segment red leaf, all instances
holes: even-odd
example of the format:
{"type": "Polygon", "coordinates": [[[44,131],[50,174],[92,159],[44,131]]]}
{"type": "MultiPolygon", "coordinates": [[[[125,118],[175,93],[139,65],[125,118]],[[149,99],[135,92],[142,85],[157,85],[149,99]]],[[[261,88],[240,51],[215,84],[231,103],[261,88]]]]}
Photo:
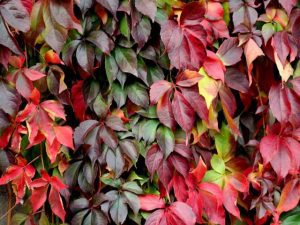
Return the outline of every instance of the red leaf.
{"type": "Polygon", "coordinates": [[[72,86],[71,91],[71,98],[73,106],[73,110],[77,119],[78,119],[81,121],[83,121],[85,117],[85,112],[87,107],[84,99],[83,92],[83,81],[79,81],[72,86]]]}
{"type": "Polygon", "coordinates": [[[46,75],[35,70],[31,69],[24,68],[23,71],[23,73],[29,80],[34,81],[38,80],[46,76],[46,75]]]}
{"type": "Polygon", "coordinates": [[[48,141],[46,141],[45,145],[47,154],[52,164],[53,163],[56,161],[56,158],[59,152],[61,145],[57,140],[58,139],[54,139],[53,143],[51,144],[50,145],[48,141]]]}
{"type": "Polygon", "coordinates": [[[159,149],[158,145],[152,145],[150,149],[147,152],[145,159],[145,163],[148,170],[151,176],[151,180],[152,179],[155,172],[157,170],[161,163],[163,159],[163,152],[159,149]]]}
{"type": "Polygon", "coordinates": [[[240,212],[237,206],[237,201],[238,193],[233,187],[231,184],[227,183],[224,188],[223,191],[223,197],[224,205],[226,209],[229,212],[233,215],[238,218],[240,218],[240,212]]]}
{"type": "Polygon", "coordinates": [[[173,165],[173,166],[179,173],[185,177],[188,175],[189,169],[189,164],[187,160],[183,157],[176,154],[171,154],[168,159],[173,165]]]}
{"type": "Polygon", "coordinates": [[[259,47],[253,39],[249,39],[247,43],[246,43],[244,47],[244,51],[248,68],[248,72],[249,82],[251,85],[252,81],[252,77],[251,73],[253,68],[253,63],[256,58],[260,56],[264,56],[264,54],[260,47],[259,47]]]}
{"type": "Polygon", "coordinates": [[[174,117],[177,122],[185,132],[190,133],[194,125],[195,117],[195,113],[193,109],[189,103],[180,92],[176,91],[175,90],[174,98],[172,102],[172,108],[174,115],[174,117]]]}
{"type": "Polygon", "coordinates": [[[269,135],[264,137],[261,141],[260,146],[260,151],[264,160],[264,165],[270,162],[273,168],[279,177],[282,178],[286,177],[290,169],[298,170],[300,163],[300,157],[297,149],[300,149],[300,143],[294,139],[290,137],[284,137],[277,135],[269,135]]]}
{"type": "Polygon", "coordinates": [[[16,203],[19,203],[23,198],[25,194],[26,185],[29,188],[32,181],[30,180],[34,177],[35,173],[35,169],[32,165],[28,165],[26,160],[20,157],[17,157],[17,165],[10,166],[3,175],[0,179],[0,185],[6,184],[11,181],[12,181],[13,186],[15,187],[14,190],[16,197],[16,203]]]}
{"type": "Polygon", "coordinates": [[[50,206],[52,210],[53,213],[57,216],[64,222],[66,213],[64,209],[63,203],[61,198],[59,192],[52,187],[51,187],[49,195],[49,200],[50,206]]]}
{"type": "Polygon", "coordinates": [[[222,43],[217,52],[217,56],[219,56],[225,66],[230,66],[235,64],[241,60],[241,58],[243,51],[241,47],[238,47],[238,42],[237,38],[229,38],[222,43]]]}
{"type": "Polygon", "coordinates": [[[190,87],[196,85],[201,78],[200,74],[198,72],[190,70],[184,70],[184,71],[178,74],[176,78],[176,83],[178,86],[185,87],[190,87]]]}
{"type": "Polygon", "coordinates": [[[207,170],[207,168],[203,160],[201,159],[203,158],[199,158],[199,160],[198,164],[196,168],[192,170],[191,174],[194,176],[197,182],[200,182],[203,178],[207,170]]]}
{"type": "Polygon", "coordinates": [[[297,206],[299,202],[300,198],[300,187],[299,178],[298,180],[297,178],[290,181],[286,184],[285,185],[281,193],[281,196],[278,204],[276,209],[279,214],[289,211],[297,206]]]}
{"type": "Polygon", "coordinates": [[[146,211],[151,211],[155,209],[160,209],[165,207],[165,203],[164,200],[157,195],[151,194],[148,194],[144,195],[140,195],[139,197],[140,205],[140,209],[146,211]]]}
{"type": "Polygon", "coordinates": [[[188,188],[185,182],[185,178],[179,174],[176,173],[173,177],[172,182],[172,184],[174,191],[175,196],[178,201],[186,202],[186,201],[188,197],[188,188]]]}
{"type": "Polygon", "coordinates": [[[174,129],[176,125],[176,121],[175,121],[170,100],[170,97],[171,93],[169,89],[168,93],[167,91],[158,102],[157,107],[157,115],[161,123],[173,130],[175,130],[174,129]]]}
{"type": "Polygon", "coordinates": [[[279,0],[280,5],[281,4],[288,14],[288,16],[291,12],[294,6],[295,7],[297,4],[297,0],[288,0],[290,1],[283,0],[279,0]]]}
{"type": "Polygon", "coordinates": [[[164,210],[157,210],[151,214],[147,219],[145,223],[145,225],[167,225],[166,218],[164,216],[164,210]]]}
{"type": "Polygon", "coordinates": [[[222,205],[223,201],[223,195],[222,191],[218,185],[211,183],[200,183],[198,187],[199,187],[199,198],[200,198],[202,202],[203,208],[210,221],[214,223],[221,224],[225,224],[225,213],[222,205]]]}
{"type": "Polygon", "coordinates": [[[68,147],[74,150],[73,139],[73,131],[71,127],[67,126],[54,126],[53,129],[54,127],[55,134],[58,141],[59,142],[63,145],[68,147]]]}
{"type": "Polygon", "coordinates": [[[211,51],[207,51],[207,57],[205,61],[204,62],[203,66],[208,75],[215,79],[218,79],[224,82],[224,73],[226,69],[222,62],[216,54],[211,51]]]}
{"type": "Polygon", "coordinates": [[[284,88],[279,84],[272,86],[269,93],[269,102],[271,110],[276,119],[281,122],[287,122],[291,113],[291,106],[287,96],[286,89],[284,88]]]}
{"type": "Polygon", "coordinates": [[[45,186],[39,187],[32,190],[32,193],[30,197],[30,201],[33,209],[33,212],[35,212],[43,206],[47,199],[47,193],[48,187],[47,185],[45,186]]]}
{"type": "Polygon", "coordinates": [[[185,69],[198,70],[201,66],[206,56],[205,45],[206,47],[206,33],[200,23],[203,19],[205,11],[204,5],[199,2],[193,2],[185,5],[181,14],[179,24],[172,20],[169,20],[164,23],[161,28],[161,37],[164,44],[168,53],[172,65],[179,69],[185,69]]]}
{"type": "Polygon", "coordinates": [[[160,80],[151,85],[150,92],[150,98],[151,104],[156,104],[161,98],[172,86],[172,84],[171,83],[164,80],[160,80]]]}
{"type": "Polygon", "coordinates": [[[200,95],[199,94],[198,87],[196,86],[189,88],[180,88],[181,91],[186,100],[188,101],[200,118],[206,121],[208,121],[209,112],[206,105],[205,99],[200,95]]]}
{"type": "Polygon", "coordinates": [[[189,207],[186,203],[180,202],[177,201],[177,202],[172,203],[168,208],[169,211],[167,211],[171,214],[169,219],[174,218],[173,223],[171,222],[170,224],[174,225],[181,224],[188,225],[192,225],[196,224],[196,217],[193,211],[190,206],[189,207]]]}
{"type": "Polygon", "coordinates": [[[233,172],[229,177],[229,182],[234,188],[240,192],[247,192],[249,188],[249,186],[247,178],[245,175],[239,172],[233,172]]]}
{"type": "Polygon", "coordinates": [[[51,116],[61,118],[65,120],[66,120],[63,106],[62,105],[62,104],[57,101],[52,100],[49,100],[45,101],[40,104],[43,109],[48,112],[51,116]]]}
{"type": "Polygon", "coordinates": [[[163,160],[157,171],[159,179],[164,186],[165,189],[168,190],[169,190],[169,183],[171,182],[173,175],[173,170],[172,166],[168,160],[163,160]]]}

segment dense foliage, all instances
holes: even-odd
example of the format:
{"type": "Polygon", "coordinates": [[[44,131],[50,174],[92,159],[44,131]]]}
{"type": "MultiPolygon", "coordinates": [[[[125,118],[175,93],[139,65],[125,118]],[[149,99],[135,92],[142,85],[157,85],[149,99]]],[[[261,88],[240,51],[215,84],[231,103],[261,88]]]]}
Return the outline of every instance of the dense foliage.
{"type": "Polygon", "coordinates": [[[15,204],[12,216],[8,208],[8,224],[42,225],[57,224],[86,225],[126,224],[169,225],[219,224],[249,225],[254,224],[300,224],[299,208],[300,190],[300,6],[296,0],[228,0],[188,1],[158,0],[0,0],[0,161],[2,172],[0,184],[11,187],[15,196],[15,204]]]}

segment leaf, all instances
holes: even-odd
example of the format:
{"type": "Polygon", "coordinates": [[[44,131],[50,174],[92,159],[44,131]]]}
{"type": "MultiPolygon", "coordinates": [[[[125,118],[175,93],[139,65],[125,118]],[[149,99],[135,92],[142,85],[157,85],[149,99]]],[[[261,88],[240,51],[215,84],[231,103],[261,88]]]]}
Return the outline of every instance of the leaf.
{"type": "MultiPolygon", "coordinates": [[[[192,225],[196,224],[196,217],[193,211],[186,203],[180,202],[175,202],[171,204],[168,209],[169,209],[172,214],[171,215],[175,217],[173,218],[179,221],[177,222],[188,225],[192,225]]],[[[173,224],[175,225],[174,222],[173,224]]],[[[175,220],[174,221],[175,223],[175,220]]]]}
{"type": "Polygon", "coordinates": [[[127,73],[134,74],[132,75],[138,76],[137,67],[137,58],[136,54],[132,49],[128,49],[119,47],[116,47],[114,51],[115,59],[119,67],[122,72],[127,73]]]}
{"type": "Polygon", "coordinates": [[[178,74],[176,78],[176,84],[182,87],[189,87],[193,86],[198,83],[198,82],[201,78],[200,74],[198,72],[189,70],[184,70],[184,71],[178,74]]]}
{"type": "Polygon", "coordinates": [[[116,16],[116,13],[119,6],[119,0],[97,0],[98,4],[99,3],[110,12],[115,16],[116,16]]]}
{"type": "Polygon", "coordinates": [[[164,126],[160,126],[157,130],[156,134],[156,138],[159,148],[163,151],[165,160],[174,150],[175,144],[175,138],[173,133],[169,128],[164,126]]]}
{"type": "Polygon", "coordinates": [[[297,150],[300,146],[300,144],[294,139],[290,137],[282,137],[278,135],[267,135],[261,140],[260,145],[260,151],[264,160],[264,164],[271,163],[271,165],[279,177],[282,178],[286,177],[289,171],[289,170],[298,168],[300,164],[300,159],[297,155],[297,150]]]}
{"type": "Polygon", "coordinates": [[[158,168],[162,162],[164,157],[164,155],[161,149],[155,144],[156,145],[152,145],[148,150],[145,159],[145,163],[148,170],[151,176],[151,179],[153,179],[153,176],[155,172],[158,168]]]}
{"type": "Polygon", "coordinates": [[[280,5],[281,4],[288,14],[290,14],[294,6],[295,7],[297,4],[297,0],[291,0],[287,2],[283,0],[279,0],[280,5]]]}
{"type": "Polygon", "coordinates": [[[54,129],[56,136],[57,140],[62,144],[72,149],[74,149],[73,140],[73,131],[71,127],[67,126],[55,126],[54,129]]]}
{"type": "Polygon", "coordinates": [[[223,196],[224,202],[223,202],[226,209],[233,215],[238,218],[240,218],[240,212],[236,204],[237,204],[237,202],[238,192],[233,188],[231,184],[226,184],[223,190],[223,196]]]}
{"type": "Polygon", "coordinates": [[[241,60],[241,58],[243,51],[241,47],[238,47],[238,42],[237,38],[232,37],[228,39],[227,39],[223,42],[222,43],[218,50],[216,54],[222,61],[224,65],[225,66],[229,66],[233,65],[237,63],[241,60]]]}
{"type": "Polygon", "coordinates": [[[63,203],[61,198],[59,192],[52,187],[51,187],[49,195],[49,201],[52,212],[56,215],[64,222],[66,213],[64,209],[63,203]]]}
{"type": "Polygon", "coordinates": [[[281,193],[280,199],[276,209],[279,214],[289,211],[294,208],[298,205],[300,199],[299,180],[297,179],[293,179],[286,183],[281,193]]]}
{"type": "Polygon", "coordinates": [[[156,104],[162,97],[172,86],[173,85],[169,82],[164,80],[160,80],[151,85],[150,92],[150,98],[151,104],[156,104]]]}
{"type": "Polygon", "coordinates": [[[19,105],[21,104],[21,99],[15,88],[7,83],[3,81],[0,81],[0,109],[4,111],[6,113],[12,116],[16,115],[19,109],[19,105]]]}
{"type": "Polygon", "coordinates": [[[173,170],[172,166],[168,160],[163,160],[160,166],[159,166],[157,171],[159,179],[163,185],[166,190],[168,190],[168,186],[172,179],[173,175],[173,170]]]}
{"type": "Polygon", "coordinates": [[[92,7],[93,1],[91,0],[86,0],[84,1],[76,1],[78,6],[79,6],[80,9],[83,14],[87,14],[85,13],[92,7]]]}
{"type": "Polygon", "coordinates": [[[210,51],[207,51],[207,57],[203,64],[203,66],[208,75],[216,80],[218,80],[218,79],[224,82],[224,78],[225,66],[224,67],[223,63],[216,54],[210,51]]]}
{"type": "Polygon", "coordinates": [[[174,115],[174,117],[176,121],[186,133],[190,133],[193,127],[195,119],[195,114],[193,109],[191,105],[190,104],[180,92],[176,91],[175,92],[174,97],[172,103],[172,108],[174,115]]]}
{"type": "MultiPolygon", "coordinates": [[[[1,16],[0,21],[0,29],[1,33],[0,40],[0,44],[6,47],[12,51],[16,54],[22,54],[22,52],[19,47],[15,39],[12,37],[7,28],[4,21],[3,20],[1,16]]],[[[1,51],[4,51],[4,49],[1,49],[1,51]]]]}
{"type": "Polygon", "coordinates": [[[272,23],[267,23],[263,25],[262,30],[262,34],[264,41],[265,46],[267,44],[269,39],[274,35],[275,31],[275,29],[272,23]]]}
{"type": "Polygon", "coordinates": [[[287,93],[285,88],[282,88],[280,84],[278,84],[272,86],[269,93],[269,102],[270,108],[273,114],[278,121],[283,122],[287,122],[291,113],[291,107],[290,103],[288,99],[287,93]]]}
{"type": "Polygon", "coordinates": [[[124,160],[119,149],[117,148],[115,151],[109,150],[106,155],[106,160],[108,167],[114,171],[115,173],[115,177],[117,178],[122,174],[125,164],[124,160]]]}
{"type": "Polygon", "coordinates": [[[110,209],[110,214],[112,218],[113,221],[117,224],[123,224],[127,216],[128,212],[128,210],[124,200],[121,196],[118,196],[116,200],[114,202],[110,209]]]}
{"type": "Polygon", "coordinates": [[[203,178],[207,170],[206,166],[203,160],[201,159],[203,158],[199,158],[199,161],[196,168],[191,171],[192,176],[193,175],[197,182],[201,182],[201,181],[203,178]]]}
{"type": "Polygon", "coordinates": [[[135,1],[135,6],[139,12],[140,12],[144,15],[149,17],[152,21],[153,23],[154,21],[157,9],[156,6],[156,1],[154,0],[137,0],[139,1],[135,1]]]}
{"type": "Polygon", "coordinates": [[[54,15],[55,21],[62,26],[67,29],[77,29],[80,33],[82,30],[82,26],[81,28],[80,22],[75,16],[73,10],[73,1],[50,1],[50,2],[49,6],[51,15],[54,15]],[[61,16],[56,16],[58,15],[63,15],[61,16]]]}
{"type": "Polygon", "coordinates": [[[211,159],[211,165],[213,169],[217,172],[221,174],[224,174],[225,172],[225,164],[222,158],[218,155],[213,155],[213,157],[211,159]]]}
{"type": "MultiPolygon", "coordinates": [[[[147,219],[145,223],[145,225],[159,225],[162,223],[160,223],[161,221],[164,217],[164,210],[157,210],[151,214],[147,219]]],[[[164,220],[163,220],[166,225],[166,223],[165,218],[164,220]]]]}
{"type": "Polygon", "coordinates": [[[206,104],[205,100],[200,94],[199,96],[199,91],[197,86],[195,86],[191,88],[180,88],[181,91],[184,97],[189,103],[192,107],[195,112],[197,113],[200,118],[206,121],[208,121],[208,115],[209,113],[206,104]]]}
{"type": "MultiPolygon", "coordinates": [[[[138,43],[138,48],[141,49],[147,42],[150,36],[151,32],[151,24],[148,18],[144,17],[143,16],[136,26],[132,27],[132,31],[131,32],[132,36],[136,43],[138,43]]],[[[141,1],[137,1],[137,2],[141,2],[142,0],[141,1]]],[[[148,1],[146,2],[150,2],[152,1],[148,1]]],[[[155,7],[156,9],[156,6],[155,7]]]]}
{"type": "Polygon", "coordinates": [[[160,122],[171,129],[175,129],[176,123],[175,119],[173,114],[172,107],[170,99],[171,91],[167,91],[160,99],[158,102],[157,107],[157,115],[159,119],[160,122]]]}
{"type": "Polygon", "coordinates": [[[78,47],[76,51],[76,58],[79,65],[84,71],[90,74],[93,74],[94,62],[94,56],[95,56],[93,48],[88,44],[86,43],[81,43],[78,47]]]}
{"type": "Polygon", "coordinates": [[[203,96],[205,100],[207,108],[209,109],[213,101],[217,96],[219,91],[219,83],[215,80],[209,77],[203,68],[200,69],[200,74],[204,77],[198,82],[199,94],[203,96]]]}
{"type": "Polygon", "coordinates": [[[20,0],[15,0],[17,1],[8,0],[10,1],[2,1],[0,4],[0,11],[1,15],[7,23],[18,30],[23,31],[21,32],[26,32],[28,31],[30,27],[29,14],[24,6],[20,0]]]}
{"type": "Polygon", "coordinates": [[[234,149],[233,150],[234,144],[234,140],[228,128],[225,124],[222,124],[222,126],[219,134],[215,135],[215,143],[218,154],[223,160],[226,160],[231,157],[232,154],[234,149]]]}
{"type": "Polygon", "coordinates": [[[146,108],[149,106],[149,97],[145,87],[140,83],[136,82],[127,86],[127,87],[126,91],[129,98],[133,103],[139,106],[146,108]]]}
{"type": "Polygon", "coordinates": [[[144,195],[140,195],[139,197],[140,205],[140,209],[146,211],[151,211],[155,209],[161,209],[165,207],[165,203],[164,200],[157,195],[151,194],[148,194],[144,195]]]}
{"type": "Polygon", "coordinates": [[[249,82],[251,85],[252,79],[251,73],[253,68],[253,63],[256,58],[260,56],[264,56],[264,54],[260,47],[259,47],[253,39],[249,39],[247,43],[246,43],[244,47],[244,51],[248,68],[248,72],[249,82]]]}
{"type": "Polygon", "coordinates": [[[114,47],[114,43],[108,36],[105,32],[99,30],[97,31],[92,31],[88,36],[86,40],[90,41],[91,42],[100,49],[102,49],[100,50],[106,54],[109,54],[114,47]]]}
{"type": "Polygon", "coordinates": [[[229,87],[242,93],[247,93],[249,89],[249,82],[246,77],[246,75],[242,73],[238,70],[234,68],[227,68],[225,75],[225,82],[227,85],[229,87]]]}
{"type": "Polygon", "coordinates": [[[43,206],[47,199],[47,196],[48,186],[42,186],[44,187],[39,187],[34,189],[30,197],[30,201],[33,209],[33,212],[37,212],[37,210],[41,208],[43,206]]]}
{"type": "Polygon", "coordinates": [[[206,57],[206,53],[205,49],[206,43],[206,33],[204,29],[200,24],[204,17],[205,9],[204,5],[199,2],[193,2],[185,5],[182,11],[180,18],[179,23],[172,20],[169,20],[164,23],[161,28],[161,38],[164,44],[172,65],[179,69],[185,69],[198,70],[202,65],[206,57]]]}

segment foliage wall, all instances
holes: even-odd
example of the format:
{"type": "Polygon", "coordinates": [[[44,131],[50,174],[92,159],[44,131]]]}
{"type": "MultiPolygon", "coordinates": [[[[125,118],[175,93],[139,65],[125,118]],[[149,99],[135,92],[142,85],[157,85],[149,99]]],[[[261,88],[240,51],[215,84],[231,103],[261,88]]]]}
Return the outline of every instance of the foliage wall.
{"type": "Polygon", "coordinates": [[[300,6],[297,0],[203,0],[199,2],[168,0],[0,0],[0,125],[1,185],[7,185],[9,198],[8,224],[42,225],[57,224],[87,225],[126,224],[169,225],[219,224],[249,225],[272,224],[300,224],[299,208],[300,188],[300,64],[299,60],[300,38],[300,6]]]}

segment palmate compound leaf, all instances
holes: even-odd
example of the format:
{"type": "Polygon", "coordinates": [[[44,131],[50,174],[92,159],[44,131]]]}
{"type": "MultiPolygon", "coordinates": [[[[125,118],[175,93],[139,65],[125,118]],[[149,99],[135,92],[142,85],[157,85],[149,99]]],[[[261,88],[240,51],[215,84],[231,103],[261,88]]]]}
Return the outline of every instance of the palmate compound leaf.
{"type": "Polygon", "coordinates": [[[34,167],[32,165],[28,164],[26,160],[25,159],[21,157],[17,157],[17,164],[9,167],[7,169],[0,179],[0,185],[6,184],[11,181],[13,185],[13,189],[15,193],[16,197],[16,203],[20,203],[22,201],[25,194],[26,187],[30,187],[30,185],[34,176],[36,171],[34,167]]]}
{"type": "Polygon", "coordinates": [[[205,7],[202,3],[198,2],[193,2],[185,5],[183,9],[178,23],[173,20],[168,20],[162,25],[161,32],[161,37],[164,44],[172,65],[178,69],[185,69],[198,70],[202,65],[206,57],[206,52],[205,48],[206,44],[206,33],[204,29],[200,23],[203,20],[205,12],[205,7]]]}
{"type": "Polygon", "coordinates": [[[48,199],[52,212],[57,216],[64,222],[66,214],[63,203],[61,197],[60,192],[67,188],[58,177],[54,176],[50,177],[48,173],[44,171],[41,171],[41,173],[42,177],[34,180],[35,181],[31,182],[30,187],[32,190],[32,194],[30,198],[30,201],[32,205],[33,209],[34,213],[35,212],[42,207],[47,199],[47,191],[50,186],[50,190],[49,194],[48,199]]]}

